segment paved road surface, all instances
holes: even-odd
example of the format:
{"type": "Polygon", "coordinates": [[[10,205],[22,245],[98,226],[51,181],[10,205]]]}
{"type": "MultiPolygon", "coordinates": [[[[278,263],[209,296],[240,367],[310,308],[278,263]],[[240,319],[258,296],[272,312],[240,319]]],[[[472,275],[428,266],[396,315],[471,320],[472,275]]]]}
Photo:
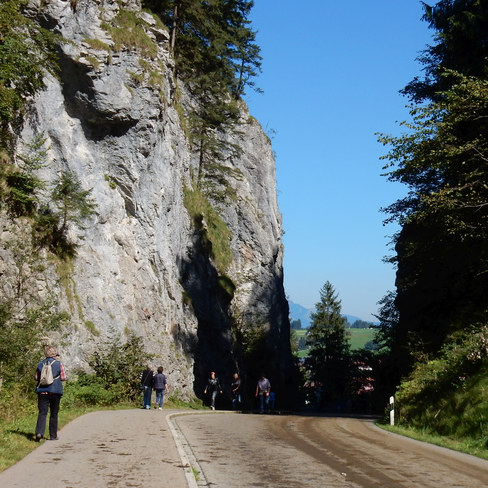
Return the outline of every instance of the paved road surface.
{"type": "Polygon", "coordinates": [[[411,440],[382,431],[368,421],[360,419],[294,416],[229,415],[218,414],[207,416],[196,415],[176,417],[174,421],[187,439],[202,472],[202,479],[199,485],[220,488],[267,487],[310,488],[488,488],[488,462],[448,450],[411,440]]]}
{"type": "Polygon", "coordinates": [[[194,488],[199,487],[228,488],[488,488],[488,462],[383,432],[367,420],[303,416],[251,415],[217,412],[192,413],[166,410],[139,410],[90,413],[75,420],[60,431],[60,441],[46,441],[19,463],[0,474],[0,488],[194,488]],[[198,482],[193,478],[191,466],[198,474],[198,482]]]}
{"type": "Polygon", "coordinates": [[[0,473],[0,488],[187,488],[187,483],[184,469],[170,430],[166,421],[166,415],[169,411],[135,409],[119,411],[107,411],[91,413],[78,418],[60,430],[58,441],[43,441],[39,447],[16,465],[0,473]]]}

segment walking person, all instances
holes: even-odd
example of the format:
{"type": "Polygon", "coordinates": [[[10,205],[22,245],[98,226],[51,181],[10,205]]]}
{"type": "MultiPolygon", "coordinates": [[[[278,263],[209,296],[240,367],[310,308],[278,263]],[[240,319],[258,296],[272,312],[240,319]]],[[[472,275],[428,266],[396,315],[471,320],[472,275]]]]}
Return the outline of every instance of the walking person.
{"type": "Polygon", "coordinates": [[[233,378],[231,385],[232,407],[235,411],[241,408],[242,400],[241,394],[242,388],[242,383],[238,373],[234,373],[233,378]]]}
{"type": "Polygon", "coordinates": [[[269,398],[271,387],[270,381],[266,378],[263,373],[257,383],[255,397],[259,399],[259,413],[263,414],[265,405],[267,410],[269,413],[269,398]]]}
{"type": "Polygon", "coordinates": [[[156,404],[155,408],[158,407],[162,411],[162,407],[164,398],[164,393],[168,391],[168,387],[166,377],[163,373],[163,367],[161,366],[157,368],[157,372],[153,378],[153,387],[156,393],[156,404]]]}
{"type": "Polygon", "coordinates": [[[61,398],[63,394],[63,387],[62,382],[66,380],[66,373],[63,365],[57,358],[57,352],[55,346],[46,346],[45,351],[45,359],[38,364],[35,374],[35,380],[38,382],[36,390],[38,397],[38,416],[35,431],[35,439],[38,443],[43,437],[45,432],[47,415],[48,411],[50,412],[49,423],[49,440],[57,440],[58,420],[58,415],[61,398]],[[44,373],[49,370],[48,374],[44,373]]]}
{"type": "Polygon", "coordinates": [[[146,369],[140,373],[141,388],[143,391],[143,408],[150,409],[152,392],[154,374],[150,365],[147,365],[146,369]]]}
{"type": "Polygon", "coordinates": [[[210,377],[207,382],[207,385],[204,391],[204,394],[210,394],[211,399],[210,404],[211,410],[215,410],[215,404],[216,398],[218,393],[222,394],[222,390],[218,379],[216,376],[215,372],[211,372],[210,377]]]}

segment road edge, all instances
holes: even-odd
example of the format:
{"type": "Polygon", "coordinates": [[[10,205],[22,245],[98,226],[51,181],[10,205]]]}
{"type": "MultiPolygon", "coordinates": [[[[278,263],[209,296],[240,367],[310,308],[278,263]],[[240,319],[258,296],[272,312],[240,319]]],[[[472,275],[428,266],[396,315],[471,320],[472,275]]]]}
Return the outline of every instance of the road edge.
{"type": "Polygon", "coordinates": [[[188,484],[188,488],[199,488],[208,487],[208,484],[205,475],[194,454],[190,444],[182,432],[177,426],[174,420],[175,417],[191,415],[204,415],[213,414],[213,412],[194,411],[196,412],[181,412],[171,413],[166,416],[167,423],[169,427],[184,469],[185,476],[188,484]],[[194,470],[198,471],[199,479],[197,480],[194,470]]]}

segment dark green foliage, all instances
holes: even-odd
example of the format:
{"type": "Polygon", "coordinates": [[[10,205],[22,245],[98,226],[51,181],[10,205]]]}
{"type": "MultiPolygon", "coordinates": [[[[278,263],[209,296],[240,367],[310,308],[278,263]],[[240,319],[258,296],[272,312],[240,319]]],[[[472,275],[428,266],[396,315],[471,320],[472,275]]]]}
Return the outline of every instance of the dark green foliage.
{"type": "Polygon", "coordinates": [[[71,256],[75,254],[76,245],[69,241],[67,234],[70,225],[75,225],[84,229],[84,221],[92,215],[95,211],[96,206],[94,201],[90,196],[91,190],[83,190],[79,179],[74,174],[63,171],[53,183],[49,196],[49,202],[41,207],[37,220],[37,231],[42,238],[42,243],[57,255],[64,256],[71,256]]]}
{"type": "Polygon", "coordinates": [[[435,356],[454,333],[467,329],[474,323],[484,320],[488,306],[486,293],[488,270],[488,174],[486,162],[488,158],[488,118],[487,41],[487,16],[486,1],[441,1],[432,9],[426,6],[426,18],[436,31],[436,44],[427,50],[421,60],[426,67],[427,78],[421,83],[416,79],[404,91],[418,104],[411,109],[412,122],[405,125],[408,131],[399,137],[381,137],[380,141],[393,147],[387,156],[390,181],[405,183],[409,189],[408,195],[387,208],[392,220],[396,220],[403,226],[394,239],[396,256],[392,259],[398,266],[394,304],[396,317],[391,327],[381,325],[382,344],[391,347],[392,362],[399,370],[396,377],[406,374],[417,360],[435,356]]]}
{"type": "Polygon", "coordinates": [[[36,171],[40,169],[46,165],[45,137],[38,135],[33,142],[27,145],[26,152],[18,156],[18,162],[17,166],[9,164],[2,164],[0,167],[0,175],[4,182],[1,198],[10,214],[15,217],[26,216],[31,217],[35,215],[40,203],[39,196],[39,192],[45,189],[45,183],[36,175],[36,171]]]}
{"type": "Polygon", "coordinates": [[[369,328],[373,325],[372,323],[361,320],[357,320],[349,327],[354,328],[369,328]]]}
{"type": "Polygon", "coordinates": [[[486,0],[443,0],[431,7],[424,2],[425,13],[424,19],[435,32],[435,44],[427,48],[419,59],[424,66],[425,77],[421,80],[417,77],[402,91],[417,103],[425,100],[439,100],[442,92],[446,91],[455,81],[449,76],[443,76],[446,69],[457,71],[466,75],[486,78],[486,59],[488,55],[488,11],[486,0]]]}
{"type": "Polygon", "coordinates": [[[217,90],[224,94],[224,87],[237,99],[243,94],[246,86],[254,87],[252,79],[260,70],[259,48],[255,43],[255,34],[250,27],[248,16],[253,6],[253,2],[244,0],[212,0],[205,2],[197,0],[145,0],[143,4],[159,15],[164,23],[170,28],[171,39],[170,43],[175,59],[178,76],[207,93],[217,90]]]}
{"type": "Polygon", "coordinates": [[[0,286],[3,292],[0,302],[0,378],[11,387],[14,383],[19,390],[28,391],[33,389],[32,379],[37,362],[42,359],[44,342],[51,331],[60,330],[62,326],[69,318],[65,312],[60,311],[55,297],[47,292],[39,295],[38,286],[39,280],[44,279],[45,262],[38,253],[37,243],[32,239],[32,235],[29,229],[25,229],[17,235],[1,241],[1,252],[9,266],[0,277],[0,286]]]}
{"type": "Polygon", "coordinates": [[[400,334],[397,342],[408,348],[412,356],[437,351],[450,333],[482,319],[488,306],[486,295],[486,274],[488,270],[488,253],[486,245],[488,238],[488,195],[486,163],[488,148],[486,120],[488,115],[488,82],[450,72],[451,77],[458,83],[442,95],[443,100],[415,110],[415,121],[411,127],[414,131],[399,138],[384,140],[395,147],[387,157],[399,167],[389,174],[390,180],[404,182],[411,188],[409,195],[387,209],[404,225],[396,239],[396,260],[398,264],[396,305],[400,314],[396,333],[400,334]]]}
{"type": "Polygon", "coordinates": [[[297,320],[291,320],[290,322],[290,326],[292,330],[301,330],[302,328],[301,320],[299,319],[297,320]]]}
{"type": "Polygon", "coordinates": [[[306,362],[306,367],[310,374],[310,379],[323,386],[324,400],[335,400],[344,397],[348,381],[348,375],[350,356],[350,349],[348,335],[346,328],[346,320],[341,313],[341,303],[334,288],[330,283],[326,282],[320,291],[320,300],[315,306],[315,310],[311,315],[312,324],[308,330],[307,339],[307,344],[310,348],[306,362]]]}
{"type": "Polygon", "coordinates": [[[56,58],[54,52],[54,42],[61,38],[39,27],[35,22],[24,15],[24,8],[28,1],[16,0],[5,0],[0,3],[0,148],[6,149],[11,152],[14,139],[13,128],[18,125],[23,114],[28,98],[44,87],[43,79],[47,71],[55,73],[57,69],[56,58]]]}
{"type": "Polygon", "coordinates": [[[122,342],[120,336],[114,333],[110,338],[97,345],[97,349],[87,362],[94,372],[90,374],[83,372],[78,372],[78,379],[67,393],[69,394],[69,401],[74,404],[93,405],[112,405],[118,402],[134,401],[140,394],[139,384],[140,386],[139,374],[144,369],[151,356],[145,352],[142,338],[133,333],[129,334],[126,341],[122,342]]]}
{"type": "Polygon", "coordinates": [[[297,347],[299,351],[307,349],[307,337],[305,336],[301,337],[300,337],[298,341],[297,347]]]}
{"type": "Polygon", "coordinates": [[[34,238],[38,246],[46,247],[59,256],[69,257],[75,255],[76,245],[68,240],[68,231],[71,224],[84,229],[84,221],[95,213],[95,202],[90,196],[91,190],[83,190],[80,180],[74,174],[64,171],[49,185],[37,176],[36,171],[47,165],[47,154],[44,147],[45,143],[43,136],[39,134],[32,143],[28,145],[26,153],[18,156],[18,166],[6,164],[0,166],[1,190],[0,201],[12,217],[31,217],[34,230],[34,238]]]}
{"type": "Polygon", "coordinates": [[[422,430],[459,439],[467,438],[487,440],[486,430],[487,420],[486,414],[488,403],[486,394],[488,365],[488,340],[487,327],[481,323],[470,329],[450,336],[437,358],[418,363],[407,379],[403,382],[396,395],[397,419],[400,423],[407,423],[422,430]]]}
{"type": "Polygon", "coordinates": [[[4,382],[3,388],[10,388],[14,387],[25,392],[34,391],[35,385],[32,379],[38,362],[43,358],[42,337],[49,331],[58,330],[68,317],[65,313],[57,313],[52,300],[47,300],[43,303],[28,302],[26,310],[18,310],[18,302],[4,300],[0,305],[0,377],[4,382]]]}

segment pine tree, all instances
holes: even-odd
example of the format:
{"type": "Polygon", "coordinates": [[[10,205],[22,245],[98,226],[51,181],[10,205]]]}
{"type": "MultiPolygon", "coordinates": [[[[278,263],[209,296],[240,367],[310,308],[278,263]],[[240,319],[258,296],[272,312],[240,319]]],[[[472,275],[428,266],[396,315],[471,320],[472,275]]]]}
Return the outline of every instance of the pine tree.
{"type": "Polygon", "coordinates": [[[486,59],[488,55],[488,10],[486,0],[442,0],[432,7],[423,2],[425,14],[423,18],[435,32],[434,38],[436,42],[425,50],[419,58],[425,74],[423,79],[416,77],[401,91],[416,103],[420,103],[426,100],[439,100],[440,94],[456,83],[455,79],[446,74],[446,70],[452,70],[470,76],[486,78],[486,59]]]}
{"type": "Polygon", "coordinates": [[[184,107],[189,126],[190,141],[198,164],[195,183],[198,189],[217,202],[236,197],[228,178],[240,178],[240,173],[221,163],[224,158],[239,156],[242,150],[238,145],[229,142],[229,134],[239,135],[241,109],[238,102],[248,86],[256,88],[252,79],[260,69],[259,47],[255,43],[255,34],[250,27],[250,22],[247,18],[253,5],[253,1],[239,0],[211,0],[204,2],[193,0],[168,0],[164,1],[146,0],[144,4],[158,14],[170,30],[170,44],[175,60],[175,77],[184,81],[192,102],[184,107]]]}
{"type": "Polygon", "coordinates": [[[327,281],[320,291],[320,300],[315,306],[315,310],[311,315],[312,322],[307,335],[307,344],[310,348],[306,362],[306,367],[310,374],[310,379],[322,385],[325,400],[333,400],[341,398],[344,394],[348,379],[350,348],[348,334],[346,328],[347,320],[341,315],[341,303],[333,286],[327,281]]]}
{"type": "Polygon", "coordinates": [[[248,17],[253,6],[253,1],[243,0],[209,0],[205,2],[198,0],[145,0],[144,5],[160,16],[162,20],[170,29],[170,47],[175,58],[176,76],[205,91],[210,90],[230,91],[237,100],[244,94],[246,85],[256,88],[252,79],[259,72],[261,64],[260,49],[255,43],[255,32],[251,29],[248,17]]]}

